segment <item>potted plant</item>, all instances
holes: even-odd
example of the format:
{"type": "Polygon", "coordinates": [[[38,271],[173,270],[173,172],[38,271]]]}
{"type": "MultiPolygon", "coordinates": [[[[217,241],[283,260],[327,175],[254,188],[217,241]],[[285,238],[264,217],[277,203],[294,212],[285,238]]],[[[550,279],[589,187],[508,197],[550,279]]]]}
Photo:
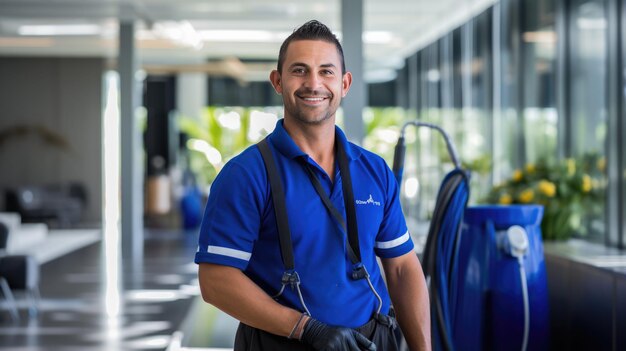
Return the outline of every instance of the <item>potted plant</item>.
{"type": "Polygon", "coordinates": [[[540,204],[544,206],[544,214],[541,227],[544,240],[564,240],[575,234],[585,235],[588,230],[584,224],[592,218],[600,216],[604,199],[603,192],[606,181],[604,174],[606,163],[605,158],[595,154],[587,154],[579,159],[570,158],[563,160],[551,162],[545,159],[541,159],[536,163],[527,164],[524,169],[516,169],[510,178],[492,188],[483,202],[503,205],[514,204],[540,204]]]}

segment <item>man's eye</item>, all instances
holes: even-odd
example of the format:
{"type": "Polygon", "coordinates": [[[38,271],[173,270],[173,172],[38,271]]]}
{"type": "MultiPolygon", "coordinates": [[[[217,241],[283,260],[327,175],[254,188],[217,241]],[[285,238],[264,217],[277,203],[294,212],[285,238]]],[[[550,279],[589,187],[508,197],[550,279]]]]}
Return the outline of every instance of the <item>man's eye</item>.
{"type": "Polygon", "coordinates": [[[305,70],[302,68],[296,68],[292,70],[292,73],[297,74],[301,74],[305,73],[305,70]]]}
{"type": "Polygon", "coordinates": [[[331,70],[323,70],[322,73],[324,75],[332,75],[335,73],[331,70]]]}

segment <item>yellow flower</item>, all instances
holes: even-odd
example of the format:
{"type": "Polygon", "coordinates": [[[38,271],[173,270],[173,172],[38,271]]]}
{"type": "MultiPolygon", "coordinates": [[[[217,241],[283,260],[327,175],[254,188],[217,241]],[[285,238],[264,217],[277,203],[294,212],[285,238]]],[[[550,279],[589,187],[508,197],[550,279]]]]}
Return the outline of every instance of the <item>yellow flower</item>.
{"type": "Polygon", "coordinates": [[[555,195],[556,191],[556,185],[553,183],[549,181],[545,180],[541,180],[538,184],[538,191],[548,197],[552,197],[555,195]]]}
{"type": "Polygon", "coordinates": [[[573,158],[570,158],[566,159],[567,170],[567,174],[570,176],[572,176],[576,171],[576,163],[574,159],[573,158]]]}
{"type": "Polygon", "coordinates": [[[534,173],[536,169],[535,165],[536,164],[531,163],[527,164],[525,168],[526,168],[526,171],[530,174],[534,173]]]}
{"type": "Polygon", "coordinates": [[[604,157],[602,157],[597,160],[597,168],[602,172],[604,172],[606,168],[606,158],[604,157]]]}
{"type": "Polygon", "coordinates": [[[582,179],[582,190],[585,194],[586,193],[592,190],[592,181],[590,176],[585,174],[582,179]]]}
{"type": "Polygon", "coordinates": [[[517,169],[513,172],[512,179],[514,182],[518,182],[522,180],[523,176],[523,174],[521,170],[517,169]]]}
{"type": "Polygon", "coordinates": [[[533,200],[534,196],[534,193],[532,189],[526,189],[519,194],[519,199],[521,203],[529,203],[533,200]]]}
{"type": "Polygon", "coordinates": [[[600,188],[601,187],[601,183],[598,179],[592,178],[592,189],[596,188],[600,188]]]}
{"type": "Polygon", "coordinates": [[[499,204],[506,205],[511,204],[513,200],[513,198],[508,194],[502,194],[499,199],[499,204]]]}

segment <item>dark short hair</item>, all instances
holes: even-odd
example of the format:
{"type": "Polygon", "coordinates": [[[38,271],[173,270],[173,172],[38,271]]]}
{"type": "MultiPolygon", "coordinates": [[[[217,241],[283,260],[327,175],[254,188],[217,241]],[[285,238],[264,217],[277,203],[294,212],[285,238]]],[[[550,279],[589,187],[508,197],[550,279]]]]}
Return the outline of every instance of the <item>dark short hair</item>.
{"type": "Polygon", "coordinates": [[[338,39],[328,27],[322,23],[316,20],[311,20],[294,30],[294,32],[285,39],[280,48],[277,66],[278,71],[281,72],[283,62],[284,62],[287,50],[289,45],[292,41],[305,40],[321,40],[335,45],[341,60],[342,75],[346,73],[344,56],[342,47],[338,39]]]}

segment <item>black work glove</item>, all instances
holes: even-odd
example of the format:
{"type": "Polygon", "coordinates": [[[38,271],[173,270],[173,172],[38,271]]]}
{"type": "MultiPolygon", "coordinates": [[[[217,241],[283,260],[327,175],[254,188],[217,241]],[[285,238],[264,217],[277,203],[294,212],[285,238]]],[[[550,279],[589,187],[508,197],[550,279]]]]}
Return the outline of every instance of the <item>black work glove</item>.
{"type": "Polygon", "coordinates": [[[301,340],[310,345],[316,350],[321,351],[359,351],[363,350],[372,351],[376,351],[376,345],[354,329],[339,327],[331,327],[315,319],[310,318],[304,327],[301,340]]]}

